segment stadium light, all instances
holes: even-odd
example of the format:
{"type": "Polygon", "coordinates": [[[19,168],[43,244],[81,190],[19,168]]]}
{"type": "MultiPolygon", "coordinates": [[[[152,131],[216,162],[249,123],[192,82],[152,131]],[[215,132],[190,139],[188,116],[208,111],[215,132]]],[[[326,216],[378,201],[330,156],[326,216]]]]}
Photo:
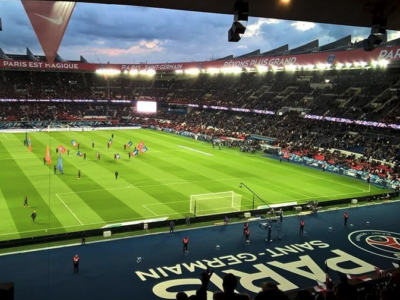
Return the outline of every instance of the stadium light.
{"type": "Polygon", "coordinates": [[[305,65],[305,69],[309,70],[313,70],[315,66],[316,65],[310,64],[309,65],[305,65]]]}
{"type": "Polygon", "coordinates": [[[278,67],[274,65],[272,65],[271,68],[273,72],[274,72],[278,71],[278,67]]]}
{"type": "Polygon", "coordinates": [[[121,70],[113,69],[97,69],[95,72],[98,74],[113,76],[111,75],[117,75],[121,73],[121,70]]]}
{"type": "Polygon", "coordinates": [[[345,66],[346,64],[346,68],[351,68],[353,64],[351,63],[346,63],[345,66]]]}
{"type": "Polygon", "coordinates": [[[133,69],[129,71],[129,74],[132,75],[136,75],[140,72],[137,71],[139,70],[133,69]]]}
{"type": "Polygon", "coordinates": [[[338,70],[342,68],[343,68],[344,64],[342,63],[337,63],[335,66],[337,70],[338,68],[338,70]]]}
{"type": "Polygon", "coordinates": [[[362,62],[364,61],[360,62],[360,66],[364,68],[365,67],[367,66],[367,62],[362,62]]]}
{"type": "Polygon", "coordinates": [[[317,64],[317,68],[320,70],[325,70],[330,68],[330,64],[329,64],[319,63],[321,64],[317,64]]]}
{"type": "Polygon", "coordinates": [[[268,67],[267,66],[259,65],[257,66],[256,67],[257,71],[261,73],[264,73],[268,71],[268,67]]]}
{"type": "Polygon", "coordinates": [[[219,70],[223,73],[240,73],[242,72],[242,68],[238,67],[231,67],[229,68],[223,68],[219,70]]]}
{"type": "Polygon", "coordinates": [[[183,74],[183,70],[175,70],[175,73],[178,74],[183,74]]]}
{"type": "Polygon", "coordinates": [[[209,68],[205,71],[207,71],[207,73],[212,74],[216,74],[220,72],[220,69],[216,68],[209,68]]]}
{"type": "Polygon", "coordinates": [[[290,71],[296,71],[297,67],[296,65],[286,65],[285,68],[285,70],[290,71]]]}
{"type": "Polygon", "coordinates": [[[378,65],[379,63],[379,66],[383,67],[387,67],[388,63],[390,62],[387,60],[381,59],[383,60],[379,60],[378,65]]]}
{"type": "Polygon", "coordinates": [[[191,68],[193,69],[189,69],[185,70],[185,74],[187,74],[196,75],[200,73],[200,70],[197,68],[191,68]]]}

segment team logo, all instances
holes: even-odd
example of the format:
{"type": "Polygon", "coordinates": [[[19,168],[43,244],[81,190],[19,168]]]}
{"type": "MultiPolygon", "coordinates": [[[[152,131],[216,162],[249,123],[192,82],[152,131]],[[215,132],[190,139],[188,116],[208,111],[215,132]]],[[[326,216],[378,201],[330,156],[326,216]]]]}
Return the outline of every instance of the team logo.
{"type": "Polygon", "coordinates": [[[397,259],[400,255],[400,234],[394,232],[375,230],[361,230],[350,233],[348,237],[349,241],[355,246],[365,251],[375,255],[391,259],[397,259]]]}
{"type": "Polygon", "coordinates": [[[335,60],[336,56],[335,54],[330,54],[327,58],[327,62],[330,63],[331,63],[335,60]]]}

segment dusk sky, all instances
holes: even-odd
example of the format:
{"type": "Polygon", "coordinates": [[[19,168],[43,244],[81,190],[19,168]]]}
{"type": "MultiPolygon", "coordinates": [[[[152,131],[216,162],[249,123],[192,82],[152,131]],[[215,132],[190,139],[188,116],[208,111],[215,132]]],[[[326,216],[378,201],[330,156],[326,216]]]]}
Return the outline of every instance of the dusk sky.
{"type": "MultiPolygon", "coordinates": [[[[58,53],[63,59],[78,60],[81,55],[91,62],[132,63],[146,62],[151,63],[194,61],[203,61],[222,57],[232,54],[236,56],[259,49],[263,52],[287,44],[291,49],[316,39],[320,39],[320,46],[351,34],[354,41],[364,39],[369,35],[370,29],[364,28],[257,18],[250,17],[246,32],[241,41],[237,43],[228,43],[227,38],[227,32],[233,21],[234,16],[128,6],[108,5],[77,3],[58,53]]],[[[3,25],[3,30],[0,34],[0,47],[5,53],[24,54],[28,46],[35,55],[42,55],[43,53],[27,16],[20,1],[0,1],[0,15],[3,25]]],[[[400,32],[388,32],[388,40],[400,37],[400,32]]]]}

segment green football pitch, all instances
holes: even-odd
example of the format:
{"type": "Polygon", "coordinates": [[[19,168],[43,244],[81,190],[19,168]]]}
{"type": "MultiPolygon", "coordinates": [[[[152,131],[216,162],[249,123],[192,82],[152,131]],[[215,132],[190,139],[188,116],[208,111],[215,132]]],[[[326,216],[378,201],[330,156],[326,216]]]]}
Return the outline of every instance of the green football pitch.
{"type": "MultiPolygon", "coordinates": [[[[100,228],[109,224],[165,217],[174,218],[182,218],[190,214],[190,195],[208,194],[232,191],[241,195],[241,210],[251,209],[253,204],[253,195],[245,188],[238,188],[241,181],[268,204],[291,202],[296,201],[300,204],[312,200],[320,201],[363,196],[383,193],[382,189],[371,187],[369,192],[366,183],[353,179],[266,158],[256,154],[241,153],[238,149],[213,149],[210,144],[163,132],[140,129],[136,130],[116,130],[110,131],[66,132],[29,132],[32,144],[32,153],[24,145],[25,134],[9,133],[0,134],[0,240],[12,239],[42,235],[100,228]],[[148,148],[147,152],[136,157],[128,158],[128,151],[122,146],[130,141],[137,145],[143,141],[148,148]],[[54,150],[61,145],[71,151],[62,155],[64,174],[54,174],[53,167],[57,163],[59,155],[54,150]],[[52,167],[43,164],[47,144],[51,149],[52,167]],[[80,144],[80,151],[87,154],[86,160],[76,154],[78,150],[71,145],[72,139],[80,144]],[[34,224],[30,216],[34,209],[38,214],[34,224]],[[24,196],[28,197],[29,208],[23,208],[24,196]],[[113,145],[108,150],[107,143],[113,133],[113,145]],[[122,157],[118,160],[113,160],[116,153],[122,157]],[[81,179],[77,179],[78,170],[81,170],[81,179]],[[98,152],[101,156],[101,160],[95,159],[98,152]],[[119,174],[118,180],[114,177],[117,170],[119,174]],[[92,140],[95,145],[92,149],[92,140]]],[[[255,207],[265,204],[255,197],[255,207]]]]}

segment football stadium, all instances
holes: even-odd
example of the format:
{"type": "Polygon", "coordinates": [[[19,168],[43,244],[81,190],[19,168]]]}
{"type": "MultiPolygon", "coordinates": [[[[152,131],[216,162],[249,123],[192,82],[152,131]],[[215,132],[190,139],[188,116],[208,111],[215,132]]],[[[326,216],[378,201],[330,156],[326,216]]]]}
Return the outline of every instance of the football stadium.
{"type": "Polygon", "coordinates": [[[53,1],[21,1],[43,51],[43,55],[30,50],[17,54],[0,49],[0,299],[264,299],[400,299],[399,165],[400,155],[400,38],[389,39],[386,30],[400,30],[398,3],[372,1],[345,11],[334,9],[321,20],[322,7],[312,0],[300,10],[297,1],[277,1],[282,8],[265,12],[260,1],[222,1],[219,6],[208,1],[190,4],[155,1],[121,1],[107,3],[155,7],[233,15],[233,25],[228,31],[228,42],[239,42],[245,33],[249,16],[371,27],[371,35],[355,42],[351,34],[324,45],[317,39],[294,48],[289,44],[264,52],[257,50],[239,56],[229,55],[218,59],[161,63],[92,63],[81,55],[79,60],[67,60],[57,53],[75,6],[75,2],[53,1]],[[370,13],[353,14],[367,8],[370,13]]]}

